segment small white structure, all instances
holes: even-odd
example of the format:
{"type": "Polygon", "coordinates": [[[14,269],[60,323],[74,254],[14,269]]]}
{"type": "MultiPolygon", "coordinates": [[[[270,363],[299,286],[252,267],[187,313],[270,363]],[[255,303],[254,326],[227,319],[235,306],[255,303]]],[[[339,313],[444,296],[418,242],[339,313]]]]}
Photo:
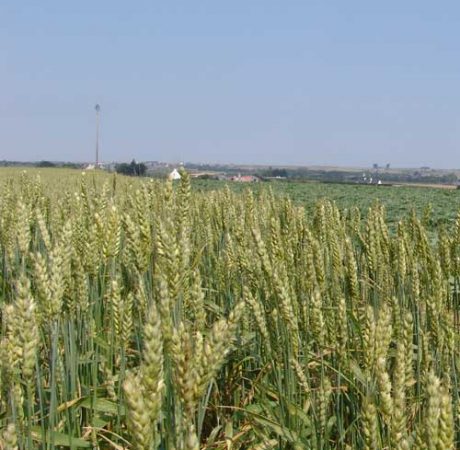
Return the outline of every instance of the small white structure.
{"type": "Polygon", "coordinates": [[[177,169],[175,169],[169,174],[168,179],[172,181],[176,180],[180,180],[181,178],[181,176],[177,169]]]}

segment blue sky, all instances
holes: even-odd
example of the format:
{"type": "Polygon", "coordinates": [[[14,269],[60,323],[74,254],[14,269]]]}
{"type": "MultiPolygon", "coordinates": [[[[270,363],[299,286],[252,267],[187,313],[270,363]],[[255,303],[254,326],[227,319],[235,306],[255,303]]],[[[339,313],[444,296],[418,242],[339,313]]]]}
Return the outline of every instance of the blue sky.
{"type": "Polygon", "coordinates": [[[95,132],[94,104],[101,103],[101,152],[103,160],[158,160],[242,163],[365,166],[375,163],[402,166],[460,167],[460,2],[451,1],[393,1],[377,2],[348,0],[297,1],[245,0],[123,1],[1,0],[0,13],[0,159],[45,160],[93,160],[95,132]]]}

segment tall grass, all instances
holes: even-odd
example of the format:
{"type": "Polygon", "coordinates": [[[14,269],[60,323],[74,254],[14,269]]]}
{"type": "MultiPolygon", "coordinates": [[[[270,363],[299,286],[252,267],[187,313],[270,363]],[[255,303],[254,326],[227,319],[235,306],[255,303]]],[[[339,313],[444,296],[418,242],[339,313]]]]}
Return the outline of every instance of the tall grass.
{"type": "Polygon", "coordinates": [[[0,415],[1,449],[200,449],[456,449],[459,437],[459,331],[460,217],[452,227],[440,229],[436,239],[429,239],[422,220],[408,213],[394,232],[388,230],[384,207],[376,203],[363,218],[356,208],[341,212],[331,201],[319,201],[311,215],[287,198],[278,198],[269,191],[234,193],[227,189],[204,193],[192,192],[186,173],[179,184],[84,175],[67,180],[22,174],[4,181],[0,198],[0,284],[1,288],[0,373],[0,415]]]}

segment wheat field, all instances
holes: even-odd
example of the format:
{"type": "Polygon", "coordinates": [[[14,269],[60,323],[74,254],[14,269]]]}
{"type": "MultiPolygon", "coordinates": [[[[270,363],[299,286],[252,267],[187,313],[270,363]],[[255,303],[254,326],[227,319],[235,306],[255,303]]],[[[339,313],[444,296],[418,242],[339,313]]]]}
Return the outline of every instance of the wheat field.
{"type": "Polygon", "coordinates": [[[179,184],[69,171],[14,172],[2,172],[0,202],[0,449],[125,449],[148,450],[391,449],[444,450],[458,447],[460,426],[459,365],[460,218],[429,236],[423,220],[410,212],[389,230],[383,205],[376,203],[362,216],[357,207],[340,211],[332,201],[321,200],[310,213],[267,188],[235,194],[226,188],[208,192],[193,192],[186,172],[179,184]]]}

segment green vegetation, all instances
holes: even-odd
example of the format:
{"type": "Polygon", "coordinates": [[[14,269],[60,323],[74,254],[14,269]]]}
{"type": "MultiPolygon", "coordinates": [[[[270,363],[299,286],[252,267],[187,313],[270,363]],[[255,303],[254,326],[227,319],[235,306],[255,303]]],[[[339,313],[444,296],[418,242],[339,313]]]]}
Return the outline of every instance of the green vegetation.
{"type": "MultiPolygon", "coordinates": [[[[235,191],[212,182],[191,183],[187,175],[178,183],[111,175],[97,171],[85,173],[63,169],[44,169],[25,172],[8,169],[0,174],[0,448],[21,450],[78,448],[155,450],[244,449],[402,449],[425,450],[458,448],[460,433],[460,326],[458,321],[460,282],[460,216],[437,228],[428,210],[419,217],[408,210],[409,203],[428,204],[422,192],[437,200],[445,191],[408,191],[385,188],[260,183],[239,193],[242,184],[229,184],[235,191]],[[392,233],[384,205],[375,201],[379,195],[392,211],[392,233]],[[321,198],[325,195],[335,199],[337,204],[321,198]],[[428,225],[435,239],[428,238],[428,225]]],[[[449,203],[448,218],[456,207],[449,203]]],[[[445,194],[455,199],[457,190],[445,194]]]]}
{"type": "Polygon", "coordinates": [[[223,165],[195,164],[187,163],[185,168],[198,171],[226,173],[228,175],[254,175],[271,178],[281,177],[293,181],[313,181],[343,183],[361,183],[376,184],[379,180],[386,184],[397,183],[407,183],[444,184],[451,185],[457,183],[460,175],[459,170],[432,169],[428,167],[412,168],[390,168],[389,164],[382,167],[375,163],[372,168],[317,167],[299,166],[276,167],[251,165],[223,165]]]}
{"type": "Polygon", "coordinates": [[[460,190],[410,186],[379,186],[321,183],[308,183],[277,181],[255,184],[234,183],[228,182],[194,180],[192,185],[197,191],[204,192],[209,190],[220,189],[227,186],[236,192],[242,192],[248,188],[256,192],[270,188],[276,195],[287,196],[297,205],[304,207],[309,214],[313,211],[317,202],[322,199],[330,199],[342,210],[357,207],[362,214],[366,214],[368,209],[378,201],[385,206],[387,215],[387,222],[393,230],[400,219],[404,218],[413,210],[422,217],[429,213],[425,223],[429,229],[433,230],[440,226],[453,223],[460,207],[460,190]]]}
{"type": "Polygon", "coordinates": [[[144,176],[146,173],[147,169],[146,165],[142,163],[138,163],[133,159],[130,164],[124,163],[116,164],[115,169],[116,172],[124,175],[133,176],[144,176]]]}

